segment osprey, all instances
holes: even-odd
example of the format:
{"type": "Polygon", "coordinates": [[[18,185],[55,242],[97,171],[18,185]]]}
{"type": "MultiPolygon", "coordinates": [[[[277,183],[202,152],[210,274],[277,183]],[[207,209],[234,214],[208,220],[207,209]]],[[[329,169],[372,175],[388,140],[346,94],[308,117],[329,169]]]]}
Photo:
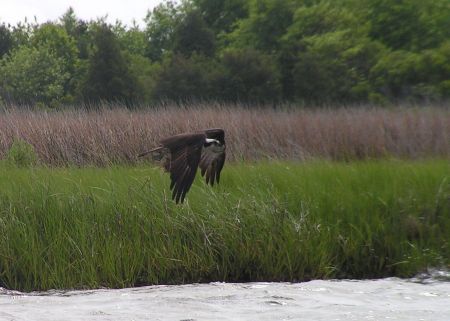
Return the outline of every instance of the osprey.
{"type": "Polygon", "coordinates": [[[163,161],[164,170],[170,173],[171,182],[170,187],[172,191],[172,198],[177,203],[182,203],[194,180],[198,167],[201,167],[201,175],[206,177],[206,183],[213,186],[215,182],[219,183],[221,171],[224,165],[225,159],[225,150],[224,129],[215,128],[191,133],[187,133],[171,136],[160,141],[160,146],[137,156],[141,157],[151,153],[153,160],[163,161]]]}

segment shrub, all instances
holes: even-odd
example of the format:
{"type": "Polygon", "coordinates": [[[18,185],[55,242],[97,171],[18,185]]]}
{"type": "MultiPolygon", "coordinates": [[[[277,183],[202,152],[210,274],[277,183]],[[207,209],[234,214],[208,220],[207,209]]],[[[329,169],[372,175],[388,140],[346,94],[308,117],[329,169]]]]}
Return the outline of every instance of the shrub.
{"type": "Polygon", "coordinates": [[[7,153],[6,156],[7,163],[14,166],[21,167],[29,167],[35,165],[37,161],[37,156],[33,146],[27,142],[19,139],[16,139],[13,143],[7,153]]]}
{"type": "Polygon", "coordinates": [[[37,48],[24,46],[14,50],[3,58],[0,67],[1,78],[0,83],[5,100],[10,100],[24,104],[41,103],[49,105],[56,105],[59,100],[64,97],[64,85],[70,77],[70,74],[65,71],[64,62],[62,58],[56,56],[47,48],[43,47],[37,48]]]}

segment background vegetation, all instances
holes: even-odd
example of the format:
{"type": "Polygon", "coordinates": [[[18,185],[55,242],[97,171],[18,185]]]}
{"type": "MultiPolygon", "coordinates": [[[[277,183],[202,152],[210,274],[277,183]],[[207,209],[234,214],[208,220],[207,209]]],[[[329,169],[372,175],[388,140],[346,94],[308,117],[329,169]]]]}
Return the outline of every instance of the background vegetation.
{"type": "Polygon", "coordinates": [[[164,1],[145,16],[145,27],[125,26],[119,21],[109,26],[104,20],[82,21],[71,8],[57,21],[40,24],[23,22],[13,26],[0,23],[0,97],[4,104],[37,104],[53,107],[83,102],[94,105],[102,101],[120,101],[130,106],[137,102],[147,104],[168,100],[182,101],[211,100],[223,102],[260,103],[270,104],[289,101],[302,104],[347,103],[370,102],[380,104],[402,101],[441,101],[450,97],[450,2],[446,0],[423,1],[419,0],[252,0],[185,0],[180,3],[164,1]]]}
{"type": "Polygon", "coordinates": [[[226,132],[227,150],[227,161],[252,161],[264,159],[305,160],[315,159],[352,160],[398,158],[403,159],[450,158],[450,110],[438,107],[414,108],[407,106],[403,108],[387,109],[362,107],[305,110],[292,107],[274,110],[257,106],[250,108],[215,103],[191,106],[169,105],[154,109],[131,110],[122,108],[104,108],[100,110],[73,109],[55,112],[25,110],[20,108],[4,110],[0,115],[0,158],[7,157],[16,141],[25,141],[33,147],[41,164],[56,166],[84,166],[89,165],[104,166],[114,164],[137,164],[138,154],[158,145],[162,138],[178,133],[216,127],[224,128],[226,132]]]}
{"type": "Polygon", "coordinates": [[[141,166],[129,168],[123,167],[69,169],[19,168],[4,163],[0,168],[0,287],[24,290],[113,287],[217,281],[301,281],[316,278],[370,278],[388,276],[408,277],[429,267],[448,267],[450,263],[450,190],[449,161],[392,161],[340,163],[317,162],[307,163],[277,162],[227,165],[222,176],[221,185],[210,188],[198,177],[187,197],[187,202],[180,207],[170,200],[169,178],[161,171],[141,166]]]}

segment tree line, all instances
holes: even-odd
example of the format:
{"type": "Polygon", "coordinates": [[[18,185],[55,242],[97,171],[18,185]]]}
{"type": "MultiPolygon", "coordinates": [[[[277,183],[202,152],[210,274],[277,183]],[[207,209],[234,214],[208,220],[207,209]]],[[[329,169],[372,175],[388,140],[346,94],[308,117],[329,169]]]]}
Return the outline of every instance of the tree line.
{"type": "Polygon", "coordinates": [[[0,24],[0,104],[37,104],[52,107],[82,103],[94,105],[100,102],[120,102],[128,105],[153,103],[166,100],[181,102],[197,100],[209,100],[237,103],[269,103],[290,102],[314,104],[349,103],[386,103],[402,101],[441,101],[450,98],[450,0],[444,0],[229,0],[185,0],[180,3],[172,1],[164,1],[146,14],[144,29],[135,25],[127,26],[119,21],[109,25],[104,18],[88,21],[79,19],[71,7],[58,20],[39,24],[25,21],[12,25],[0,24]]]}

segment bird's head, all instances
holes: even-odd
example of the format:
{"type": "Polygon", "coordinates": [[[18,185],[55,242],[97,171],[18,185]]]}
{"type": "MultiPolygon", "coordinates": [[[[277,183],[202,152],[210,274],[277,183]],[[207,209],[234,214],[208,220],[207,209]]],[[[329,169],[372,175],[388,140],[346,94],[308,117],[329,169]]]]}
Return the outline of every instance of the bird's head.
{"type": "Polygon", "coordinates": [[[215,139],[206,138],[205,141],[205,142],[204,146],[207,147],[212,145],[215,146],[220,146],[222,145],[220,141],[215,139]]]}
{"type": "Polygon", "coordinates": [[[225,134],[223,129],[218,128],[214,128],[212,129],[208,129],[204,131],[207,138],[207,139],[211,139],[216,140],[220,142],[220,145],[225,145],[225,134]]]}

